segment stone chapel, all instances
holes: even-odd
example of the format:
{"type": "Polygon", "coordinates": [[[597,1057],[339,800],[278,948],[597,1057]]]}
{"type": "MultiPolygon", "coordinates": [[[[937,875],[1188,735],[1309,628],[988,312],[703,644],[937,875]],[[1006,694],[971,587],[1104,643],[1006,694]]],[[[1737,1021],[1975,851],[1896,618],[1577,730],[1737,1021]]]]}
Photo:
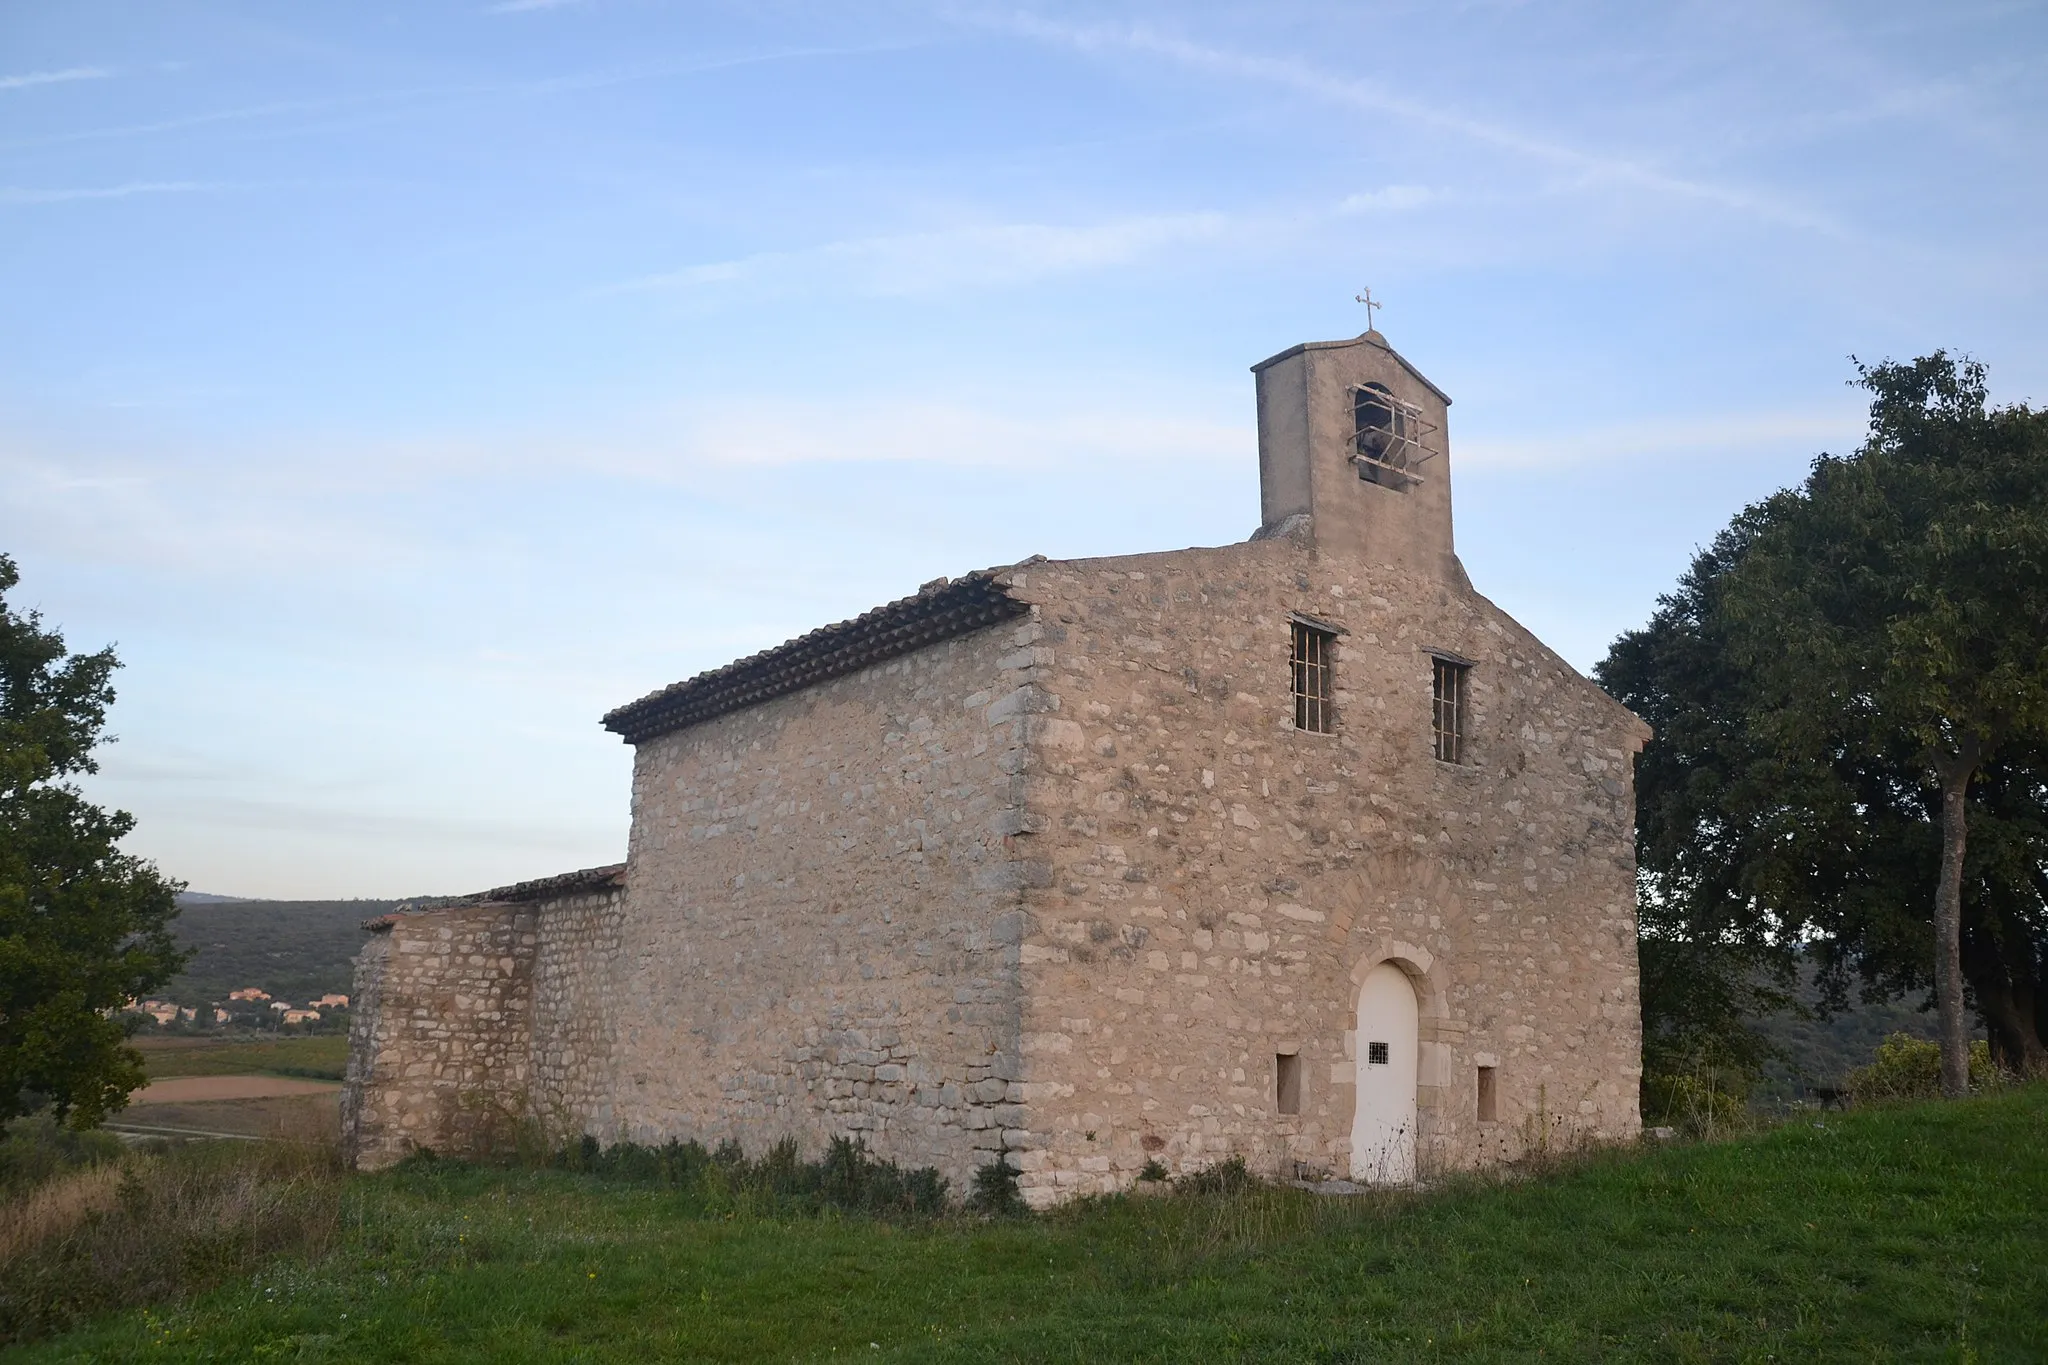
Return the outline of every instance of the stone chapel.
{"type": "Polygon", "coordinates": [[[977,1167],[1006,1155],[1033,1205],[1128,1187],[1152,1161],[1179,1175],[1236,1155],[1268,1176],[1388,1182],[1515,1156],[1533,1143],[1636,1135],[1640,1062],[1632,766],[1650,730],[1472,587],[1453,548],[1448,398],[1372,329],[1356,339],[1298,345],[1255,365],[1262,524],[1242,544],[979,570],[640,698],[603,718],[636,751],[627,862],[420,907],[376,921],[359,962],[343,1129],[355,1161],[378,1166],[419,1147],[474,1152],[520,1124],[560,1138],[823,1143],[851,1133],[884,1158],[937,1168],[962,1190],[977,1167]]]}

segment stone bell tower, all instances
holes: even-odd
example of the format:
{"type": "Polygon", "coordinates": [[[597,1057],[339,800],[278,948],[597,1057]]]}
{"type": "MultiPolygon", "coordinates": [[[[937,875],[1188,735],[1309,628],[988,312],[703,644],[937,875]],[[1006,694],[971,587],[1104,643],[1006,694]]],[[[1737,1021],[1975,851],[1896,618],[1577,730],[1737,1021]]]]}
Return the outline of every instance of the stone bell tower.
{"type": "Polygon", "coordinates": [[[1263,535],[1306,534],[1317,547],[1463,584],[1465,580],[1454,553],[1447,425],[1449,398],[1392,348],[1380,331],[1370,330],[1352,340],[1302,343],[1252,366],[1257,392],[1263,535]]]}

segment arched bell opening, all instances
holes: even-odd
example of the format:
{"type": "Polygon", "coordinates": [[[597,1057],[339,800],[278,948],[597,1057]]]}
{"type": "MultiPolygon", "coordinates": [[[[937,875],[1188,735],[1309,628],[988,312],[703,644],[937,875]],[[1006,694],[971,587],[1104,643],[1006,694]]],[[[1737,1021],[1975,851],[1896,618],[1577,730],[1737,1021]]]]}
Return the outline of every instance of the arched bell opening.
{"type": "Polygon", "coordinates": [[[1361,479],[1402,490],[1408,485],[1412,438],[1410,413],[1382,383],[1370,382],[1353,388],[1353,457],[1361,479]]]}

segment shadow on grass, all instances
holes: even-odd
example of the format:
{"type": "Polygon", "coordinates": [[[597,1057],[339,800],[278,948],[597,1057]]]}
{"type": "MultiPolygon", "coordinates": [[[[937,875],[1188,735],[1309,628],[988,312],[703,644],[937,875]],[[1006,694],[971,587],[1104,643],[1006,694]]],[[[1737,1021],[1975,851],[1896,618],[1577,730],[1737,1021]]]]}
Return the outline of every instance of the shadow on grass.
{"type": "MultiPolygon", "coordinates": [[[[695,1141],[671,1141],[656,1147],[628,1142],[604,1146],[588,1135],[539,1163],[546,1169],[576,1173],[609,1182],[657,1187],[675,1195],[669,1206],[678,1212],[712,1217],[740,1213],[764,1217],[806,1216],[832,1212],[901,1220],[929,1220],[948,1212],[948,1184],[934,1168],[908,1169],[873,1156],[858,1138],[836,1137],[819,1159],[807,1161],[793,1138],[778,1142],[757,1158],[748,1158],[738,1143],[729,1141],[712,1150],[695,1141]]],[[[476,1172],[492,1169],[438,1158],[430,1151],[420,1151],[394,1168],[400,1176],[419,1183],[452,1180],[474,1183],[476,1172]]]]}

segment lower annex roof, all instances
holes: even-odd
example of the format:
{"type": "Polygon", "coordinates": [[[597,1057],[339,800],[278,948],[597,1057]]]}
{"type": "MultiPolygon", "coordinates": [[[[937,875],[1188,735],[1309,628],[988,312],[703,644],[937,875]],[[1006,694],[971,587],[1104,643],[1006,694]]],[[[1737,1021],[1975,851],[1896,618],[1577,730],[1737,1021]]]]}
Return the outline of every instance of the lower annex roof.
{"type": "Polygon", "coordinates": [[[391,912],[362,922],[360,927],[372,933],[387,932],[405,915],[462,906],[546,900],[623,888],[627,864],[617,863],[549,876],[460,896],[427,898],[402,903],[391,912]]]}
{"type": "Polygon", "coordinates": [[[1029,606],[1011,597],[996,580],[998,570],[990,569],[928,584],[916,594],[884,605],[854,618],[815,630],[781,645],[674,684],[605,714],[603,726],[636,745],[714,718],[1024,614],[1029,606]]]}

